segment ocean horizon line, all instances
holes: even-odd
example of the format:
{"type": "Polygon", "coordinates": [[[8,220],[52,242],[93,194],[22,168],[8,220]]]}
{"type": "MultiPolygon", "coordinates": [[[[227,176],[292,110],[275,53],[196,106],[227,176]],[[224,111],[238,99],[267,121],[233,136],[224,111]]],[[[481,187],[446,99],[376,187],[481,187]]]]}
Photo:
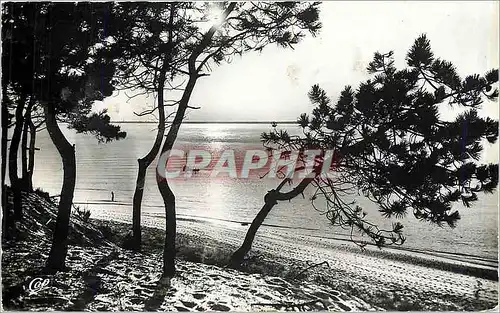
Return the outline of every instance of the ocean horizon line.
{"type": "MultiPolygon", "coordinates": [[[[181,123],[190,124],[270,124],[274,123],[279,124],[295,124],[298,122],[294,121],[184,121],[181,123]]],[[[140,121],[128,120],[125,120],[121,121],[112,121],[109,123],[139,123],[152,124],[156,124],[159,122],[155,121],[140,121]]]]}

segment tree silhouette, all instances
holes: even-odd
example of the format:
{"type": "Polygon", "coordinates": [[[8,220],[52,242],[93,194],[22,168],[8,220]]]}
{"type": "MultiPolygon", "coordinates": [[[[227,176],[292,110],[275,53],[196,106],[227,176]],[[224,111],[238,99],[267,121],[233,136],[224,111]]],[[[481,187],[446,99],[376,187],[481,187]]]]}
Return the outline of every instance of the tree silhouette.
{"type": "MultiPolygon", "coordinates": [[[[232,2],[228,3],[216,3],[204,4],[202,8],[194,7],[192,11],[185,13],[189,16],[194,16],[202,12],[202,19],[213,24],[208,30],[204,31],[198,27],[192,27],[193,33],[185,43],[184,48],[188,52],[186,65],[180,68],[174,67],[178,71],[187,75],[187,81],[183,86],[183,93],[177,104],[177,110],[161,150],[161,155],[172,149],[187,109],[194,107],[189,105],[189,101],[198,79],[207,75],[211,65],[231,60],[232,57],[250,51],[260,51],[269,44],[275,43],[283,47],[291,47],[298,42],[305,36],[305,32],[316,34],[321,26],[318,20],[319,13],[318,9],[319,3],[281,2],[272,3],[256,2],[232,2]],[[211,21],[208,17],[214,11],[219,13],[216,21],[211,21]]],[[[163,174],[157,170],[157,184],[164,203],[166,214],[166,239],[164,251],[164,264],[162,278],[168,284],[175,273],[175,246],[176,224],[175,196],[163,174]]]]}
{"type": "MultiPolygon", "coordinates": [[[[38,104],[43,108],[46,127],[50,137],[61,157],[63,168],[63,182],[52,244],[46,266],[48,270],[55,271],[63,269],[65,265],[69,220],[76,178],[75,146],[69,143],[61,131],[58,122],[64,121],[78,132],[93,133],[101,142],[125,137],[125,133],[120,131],[118,127],[109,124],[109,118],[104,112],[91,114],[92,103],[112,94],[113,88],[113,77],[115,66],[108,56],[108,43],[104,25],[110,4],[74,3],[8,3],[3,6],[2,29],[7,32],[2,43],[3,47],[2,60],[3,78],[2,87],[6,92],[5,96],[15,102],[16,124],[23,125],[23,110],[26,105],[38,104]]],[[[18,148],[11,143],[11,153],[18,148]]],[[[10,181],[13,186],[17,183],[10,181]]]]}
{"type": "Polygon", "coordinates": [[[133,198],[132,239],[127,246],[136,250],[140,250],[141,242],[141,207],[145,183],[146,171],[159,153],[166,129],[169,123],[168,118],[176,112],[166,114],[165,109],[176,105],[176,101],[171,99],[165,100],[164,92],[175,92],[177,87],[173,86],[173,82],[180,73],[175,69],[183,67],[186,63],[188,51],[182,47],[192,34],[196,23],[185,13],[193,10],[194,4],[186,2],[180,3],[176,2],[160,3],[148,2],[150,3],[121,3],[114,6],[115,20],[111,23],[116,29],[115,44],[114,48],[116,55],[117,71],[116,76],[120,83],[118,89],[136,93],[128,98],[152,93],[156,94],[157,102],[152,108],[135,114],[139,116],[152,115],[157,118],[158,122],[156,138],[149,152],[143,157],[138,159],[138,174],[133,198]]]}
{"type": "MultiPolygon", "coordinates": [[[[231,265],[238,266],[250,249],[256,232],[269,212],[279,201],[290,200],[300,194],[310,185],[313,189],[312,204],[326,215],[332,225],[350,230],[352,240],[363,248],[369,241],[379,246],[404,243],[403,226],[400,222],[394,223],[392,229],[383,229],[366,219],[368,212],[354,201],[347,201],[346,196],[362,194],[377,205],[382,216],[388,218],[400,218],[411,212],[418,220],[455,227],[461,215],[451,206],[460,200],[467,208],[478,199],[477,192],[492,192],[498,184],[498,164],[479,164],[483,142],[494,143],[498,136],[498,121],[479,117],[477,111],[484,99],[497,100],[498,70],[492,70],[484,75],[470,75],[461,79],[452,63],[433,56],[428,38],[423,34],[414,43],[406,57],[407,67],[398,71],[394,65],[393,53],[376,53],[368,68],[373,77],[360,85],[357,91],[347,85],[334,106],[319,85],[313,86],[309,94],[310,101],[315,105],[311,115],[302,114],[297,122],[303,130],[303,136],[291,136],[285,131],[275,129],[261,135],[264,145],[274,149],[301,151],[317,149],[322,152],[313,166],[312,175],[303,179],[287,193],[281,191],[289,177],[265,196],[265,204],[251,225],[242,246],[232,256],[231,265]],[[452,122],[439,117],[439,109],[444,106],[449,110],[461,109],[465,111],[456,115],[452,122]],[[333,163],[334,177],[322,175],[323,162],[333,163]],[[333,156],[327,161],[326,150],[333,150],[333,156]],[[322,197],[325,208],[319,208],[316,204],[322,197]],[[354,239],[356,233],[368,239],[354,239]]],[[[303,170],[304,166],[298,166],[297,170],[303,170]]]]}
{"type": "MultiPolygon", "coordinates": [[[[132,246],[137,249],[140,247],[140,214],[146,171],[159,152],[167,122],[170,128],[162,149],[163,153],[173,147],[180,126],[187,110],[197,108],[187,104],[198,79],[207,75],[211,65],[230,60],[233,56],[242,54],[247,51],[260,51],[269,43],[277,43],[285,47],[291,46],[299,41],[303,36],[302,30],[306,29],[313,33],[319,29],[317,3],[305,4],[291,3],[264,4],[251,2],[243,3],[162,3],[120,4],[115,9],[116,16],[120,16],[113,25],[122,32],[120,38],[116,38],[119,50],[124,56],[119,67],[123,84],[122,88],[140,89],[141,93],[155,92],[158,96],[158,105],[137,115],[157,113],[158,119],[158,130],[154,144],[149,152],[145,157],[138,159],[139,167],[133,203],[133,237],[132,246]],[[181,99],[164,99],[163,89],[183,92],[181,99]],[[166,106],[178,109],[168,116],[175,115],[173,121],[168,123],[164,110],[166,106]],[[175,78],[181,74],[188,77],[186,83],[175,84],[175,78]],[[210,25],[215,24],[205,31],[203,25],[210,25]],[[214,12],[219,13],[214,21],[214,12]]],[[[168,186],[161,176],[158,176],[158,185],[165,202],[167,224],[164,272],[164,277],[172,277],[174,272],[175,210],[175,199],[168,186]]]]}

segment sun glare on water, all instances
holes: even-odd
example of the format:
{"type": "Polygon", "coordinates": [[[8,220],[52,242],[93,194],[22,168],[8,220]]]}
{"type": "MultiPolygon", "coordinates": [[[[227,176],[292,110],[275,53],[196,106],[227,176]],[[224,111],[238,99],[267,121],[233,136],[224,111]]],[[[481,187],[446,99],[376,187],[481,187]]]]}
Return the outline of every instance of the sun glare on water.
{"type": "Polygon", "coordinates": [[[228,136],[228,132],[227,131],[223,126],[215,124],[216,125],[209,125],[209,126],[204,132],[204,137],[205,135],[207,141],[211,142],[215,142],[222,141],[228,136]]]}

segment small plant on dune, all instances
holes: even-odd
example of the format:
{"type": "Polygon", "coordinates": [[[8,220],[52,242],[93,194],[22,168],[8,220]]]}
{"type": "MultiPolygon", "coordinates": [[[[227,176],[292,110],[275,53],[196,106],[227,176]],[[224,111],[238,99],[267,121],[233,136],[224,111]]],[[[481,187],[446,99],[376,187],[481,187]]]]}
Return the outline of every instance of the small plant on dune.
{"type": "Polygon", "coordinates": [[[36,188],[34,191],[34,193],[38,195],[49,202],[52,202],[52,200],[49,193],[40,188],[36,188]]]}
{"type": "Polygon", "coordinates": [[[105,239],[110,240],[112,240],[114,237],[114,233],[111,227],[107,225],[99,225],[97,228],[103,235],[105,239]]]}
{"type": "Polygon", "coordinates": [[[75,213],[83,222],[88,223],[90,218],[91,214],[90,210],[86,209],[83,209],[78,206],[74,206],[74,211],[75,213]]]}

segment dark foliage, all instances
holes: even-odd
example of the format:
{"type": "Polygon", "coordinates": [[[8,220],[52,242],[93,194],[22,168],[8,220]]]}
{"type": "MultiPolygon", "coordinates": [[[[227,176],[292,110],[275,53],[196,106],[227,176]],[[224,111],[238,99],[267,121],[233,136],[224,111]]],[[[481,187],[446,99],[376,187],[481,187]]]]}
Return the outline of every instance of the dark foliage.
{"type": "Polygon", "coordinates": [[[49,193],[40,188],[36,188],[33,192],[41,197],[47,201],[53,203],[52,198],[51,198],[49,193]]]}
{"type": "MultiPolygon", "coordinates": [[[[32,3],[10,3],[2,5],[2,83],[6,87],[8,98],[13,99],[26,95],[41,106],[53,106],[59,120],[80,126],[87,120],[101,119],[100,124],[109,124],[109,117],[103,113],[91,115],[92,103],[111,95],[115,87],[113,77],[115,70],[115,65],[110,53],[112,44],[106,41],[110,34],[106,27],[106,23],[112,12],[110,3],[52,3],[46,2],[32,3]]],[[[107,126],[89,131],[97,136],[100,141],[109,136],[109,139],[123,138],[125,134],[119,132],[119,127],[107,126]],[[98,133],[101,128],[104,132],[98,133]]]]}
{"type": "MultiPolygon", "coordinates": [[[[274,130],[261,136],[264,144],[274,149],[298,150],[317,149],[334,151],[335,178],[317,175],[311,183],[316,190],[312,198],[313,206],[318,197],[325,198],[326,208],[322,209],[331,223],[365,235],[378,246],[403,243],[402,224],[396,221],[391,229],[383,230],[366,220],[367,212],[353,201],[344,200],[351,190],[356,190],[377,204],[382,215],[387,218],[402,218],[410,212],[418,219],[455,227],[461,215],[452,207],[454,202],[461,202],[468,207],[478,199],[477,192],[492,192],[498,184],[498,164],[479,164],[484,142],[494,143],[498,136],[498,121],[478,116],[478,110],[485,99],[496,100],[498,95],[498,70],[492,70],[484,75],[470,75],[461,79],[452,63],[434,57],[428,39],[423,34],[414,43],[407,55],[407,68],[397,70],[394,65],[393,53],[376,53],[368,68],[373,77],[360,85],[356,90],[349,86],[342,91],[337,103],[333,104],[324,91],[317,85],[313,86],[308,96],[315,107],[310,115],[302,114],[297,122],[303,130],[303,136],[291,136],[285,131],[274,130]],[[467,108],[450,122],[441,118],[438,111],[442,109],[467,108]]],[[[363,246],[367,242],[357,242],[363,246]]]]}
{"type": "MultiPolygon", "coordinates": [[[[29,2],[24,3],[8,3],[2,6],[2,69],[3,73],[2,89],[8,98],[24,100],[16,103],[16,111],[22,113],[24,105],[27,99],[43,108],[45,123],[50,137],[61,157],[63,168],[63,180],[52,244],[46,266],[48,271],[54,272],[65,269],[70,217],[76,180],[76,168],[75,147],[66,139],[59,126],[58,121],[64,121],[79,132],[89,132],[97,136],[100,141],[124,138],[126,133],[121,132],[119,127],[110,125],[109,117],[103,113],[91,114],[93,103],[112,94],[115,82],[113,78],[116,68],[110,49],[112,43],[109,39],[110,35],[107,31],[106,22],[112,11],[112,3],[97,3],[83,2],[79,3],[29,2]]],[[[23,114],[17,114],[16,125],[21,125],[23,114]]],[[[19,195],[19,188],[14,184],[15,194],[19,195]]],[[[11,164],[18,161],[14,153],[11,164]]],[[[17,144],[11,147],[11,151],[17,151],[17,144]]]]}
{"type": "Polygon", "coordinates": [[[113,140],[118,140],[126,137],[126,132],[121,131],[119,126],[114,125],[110,124],[110,117],[106,114],[106,110],[97,113],[93,113],[88,116],[84,116],[77,118],[74,122],[70,127],[75,129],[79,133],[90,133],[96,136],[99,142],[109,142],[113,140]]]}

